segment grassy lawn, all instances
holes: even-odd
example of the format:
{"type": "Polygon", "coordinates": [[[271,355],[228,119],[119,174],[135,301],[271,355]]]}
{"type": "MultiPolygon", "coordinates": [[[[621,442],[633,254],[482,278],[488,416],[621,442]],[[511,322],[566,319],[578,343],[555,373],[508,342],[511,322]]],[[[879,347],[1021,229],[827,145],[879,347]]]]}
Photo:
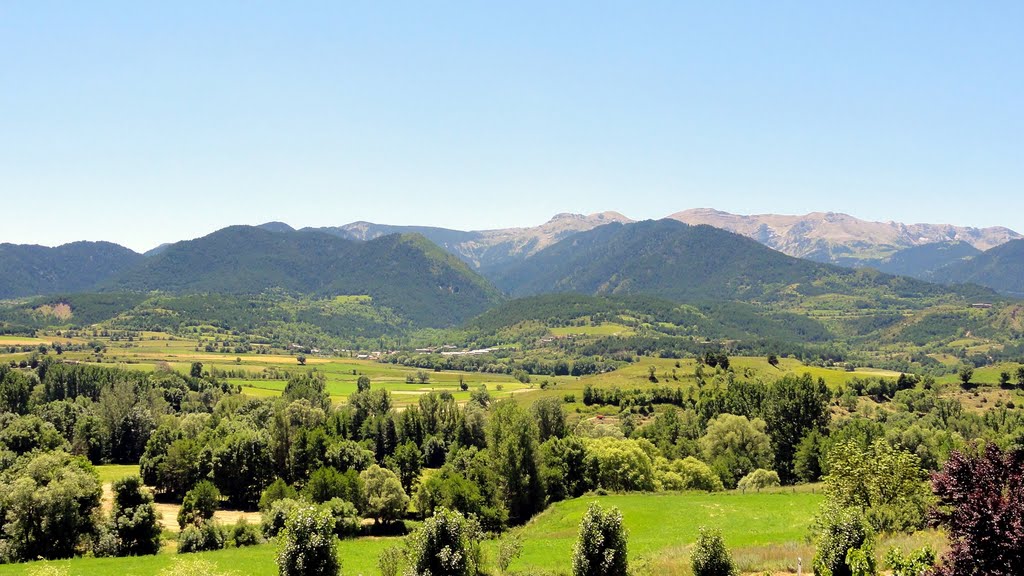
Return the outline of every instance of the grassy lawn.
{"type": "MultiPolygon", "coordinates": [[[[522,556],[512,564],[511,570],[520,574],[568,573],[572,548],[577,535],[579,522],[590,503],[597,500],[602,506],[616,506],[622,511],[629,534],[629,552],[632,565],[642,569],[643,574],[659,574],[658,562],[665,558],[682,558],[694,540],[700,526],[721,528],[729,546],[740,551],[758,547],[787,547],[800,543],[823,496],[804,490],[787,489],[757,494],[723,493],[714,494],[698,493],[629,494],[585,497],[556,504],[525,526],[517,529],[526,541],[522,556]]],[[[67,569],[70,576],[153,576],[172,565],[176,559],[197,558],[209,561],[223,571],[233,571],[237,575],[273,576],[277,574],[274,543],[260,546],[190,555],[161,554],[154,556],[113,559],[84,558],[49,563],[67,569]]],[[[377,557],[384,548],[402,543],[400,538],[361,538],[338,543],[345,575],[377,575],[377,557]]],[[[42,563],[0,566],[0,575],[31,575],[42,563]]],[[[497,554],[498,542],[489,541],[484,544],[485,557],[491,570],[497,554]]]]}
{"type": "Polygon", "coordinates": [[[577,326],[555,327],[549,329],[552,335],[559,337],[568,336],[584,335],[589,336],[610,336],[614,335],[625,336],[630,336],[636,334],[633,329],[625,325],[614,323],[602,323],[597,325],[577,326]]]}
{"type": "MultiPolygon", "coordinates": [[[[224,573],[234,576],[278,576],[278,571],[275,561],[277,549],[275,543],[256,546],[185,555],[169,554],[124,558],[83,558],[64,561],[40,562],[17,565],[0,565],[0,575],[24,575],[31,576],[45,565],[66,569],[66,576],[155,576],[164,571],[168,574],[176,573],[173,568],[177,562],[192,560],[204,560],[214,565],[219,574],[224,573]]],[[[349,576],[362,574],[368,576],[377,574],[377,557],[384,548],[400,543],[400,539],[369,538],[339,542],[338,549],[342,564],[342,574],[349,576]]]]}
{"type": "Polygon", "coordinates": [[[138,465],[96,465],[95,469],[99,475],[101,484],[106,484],[128,476],[140,474],[140,470],[138,465]]]}
{"type": "MultiPolygon", "coordinates": [[[[704,526],[721,529],[729,548],[744,548],[774,546],[801,542],[822,499],[821,493],[783,491],[743,494],[734,492],[711,494],[697,492],[648,494],[627,494],[580,498],[556,504],[520,529],[525,542],[522,556],[511,566],[512,570],[526,574],[567,571],[580,520],[591,502],[618,507],[623,514],[625,526],[629,532],[629,552],[631,564],[654,570],[660,560],[666,557],[679,556],[695,541],[699,527],[704,526]]],[[[492,558],[497,547],[493,544],[489,546],[492,558]]]]}
{"type": "MultiPolygon", "coordinates": [[[[743,573],[782,572],[795,573],[798,557],[803,559],[804,574],[809,574],[815,548],[805,541],[810,523],[823,498],[817,485],[744,494],[737,492],[709,494],[701,492],[588,496],[555,504],[517,531],[525,541],[522,555],[510,566],[510,573],[534,576],[568,574],[579,522],[591,502],[620,508],[628,534],[630,567],[637,576],[690,576],[689,552],[701,526],[720,529],[727,544],[743,573]]],[[[66,570],[63,576],[153,576],[174,573],[175,562],[202,560],[213,565],[218,574],[277,576],[275,542],[258,546],[189,555],[164,552],[155,556],[120,558],[85,558],[45,563],[39,562],[16,565],[0,565],[0,576],[46,574],[40,570],[49,565],[66,570]]],[[[363,538],[342,541],[337,545],[344,575],[377,575],[377,559],[384,548],[402,545],[402,538],[363,538]]],[[[946,542],[941,532],[926,531],[908,536],[883,537],[875,549],[880,558],[891,546],[913,550],[927,544],[941,552],[946,542]]],[[[496,574],[497,540],[484,542],[485,573],[496,574]]]]}

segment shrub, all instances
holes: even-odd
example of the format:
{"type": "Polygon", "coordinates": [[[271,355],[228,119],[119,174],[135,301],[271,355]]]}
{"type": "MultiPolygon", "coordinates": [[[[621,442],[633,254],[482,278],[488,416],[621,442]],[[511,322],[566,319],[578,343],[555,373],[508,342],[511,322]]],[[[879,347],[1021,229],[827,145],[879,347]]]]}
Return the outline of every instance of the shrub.
{"type": "Polygon", "coordinates": [[[401,549],[395,546],[383,549],[378,558],[378,566],[381,576],[398,576],[403,556],[401,549]]]}
{"type": "Polygon", "coordinates": [[[177,518],[179,526],[184,529],[187,524],[201,524],[211,519],[220,502],[221,494],[214,484],[208,481],[202,481],[186,493],[179,511],[177,518]]]}
{"type": "Polygon", "coordinates": [[[660,489],[681,491],[688,490],[723,491],[724,487],[720,477],[706,464],[691,456],[681,460],[668,460],[661,457],[655,458],[655,476],[660,489]]]}
{"type": "Polygon", "coordinates": [[[190,553],[223,549],[227,538],[224,530],[212,521],[206,521],[199,525],[191,524],[181,531],[178,538],[178,553],[190,553]]]}
{"type": "Polygon", "coordinates": [[[418,575],[429,574],[435,576],[475,576],[479,565],[481,532],[478,524],[472,517],[468,519],[458,512],[440,508],[414,533],[407,539],[407,553],[412,573],[418,575]]]}
{"type": "Polygon", "coordinates": [[[849,549],[846,558],[846,563],[852,576],[876,576],[877,572],[873,548],[871,546],[849,549]]]}
{"type": "Polygon", "coordinates": [[[234,525],[229,530],[229,536],[230,544],[236,547],[241,547],[257,545],[263,542],[258,527],[248,523],[246,519],[242,518],[234,525]]]}
{"type": "MultiPolygon", "coordinates": [[[[112,529],[112,522],[100,525],[92,546],[92,552],[95,557],[115,557],[119,555],[120,543],[116,534],[112,529]]],[[[0,558],[3,558],[3,553],[2,544],[0,544],[0,558]]]]}
{"type": "Polygon", "coordinates": [[[322,508],[330,514],[334,521],[334,534],[340,538],[349,538],[357,536],[360,532],[361,520],[362,519],[357,509],[352,503],[336,498],[323,504],[322,508]]]}
{"type": "Polygon", "coordinates": [[[731,555],[725,546],[721,533],[717,530],[710,530],[702,526],[691,557],[692,568],[694,576],[735,576],[739,573],[733,562],[731,555]]]}
{"type": "Polygon", "coordinates": [[[813,563],[816,576],[854,576],[858,574],[852,568],[850,560],[854,560],[853,564],[859,565],[861,561],[869,559],[873,564],[873,536],[871,528],[859,509],[851,508],[832,508],[826,508],[817,522],[819,537],[817,543],[817,550],[813,563]]]}
{"type": "Polygon", "coordinates": [[[926,546],[905,556],[900,548],[891,548],[887,553],[885,557],[885,562],[892,570],[892,576],[922,576],[930,571],[934,566],[936,555],[935,551],[926,546]]]}
{"type": "Polygon", "coordinates": [[[292,499],[283,499],[274,502],[269,509],[263,512],[261,523],[261,529],[265,538],[272,538],[277,536],[284,528],[289,514],[295,509],[300,506],[300,502],[292,499]]]}
{"type": "Polygon", "coordinates": [[[498,558],[498,563],[501,573],[504,574],[513,561],[520,556],[523,546],[523,542],[521,536],[517,534],[510,534],[503,539],[499,545],[498,558]]]}
{"type": "Polygon", "coordinates": [[[586,441],[587,457],[596,462],[598,486],[610,491],[651,491],[655,488],[653,463],[650,455],[646,453],[640,441],[631,439],[620,439],[606,437],[586,441]]]}
{"type": "Polygon", "coordinates": [[[572,560],[572,572],[574,576],[626,576],[628,567],[627,548],[627,535],[622,524],[622,516],[618,508],[603,509],[596,503],[592,503],[581,521],[579,535],[575,545],[572,560]]]}
{"type": "Polygon", "coordinates": [[[738,488],[745,491],[749,489],[759,491],[764,488],[769,487],[780,486],[780,479],[777,472],[759,468],[744,476],[738,483],[738,488]]]}
{"type": "Polygon", "coordinates": [[[334,531],[335,523],[329,512],[321,508],[309,506],[299,506],[289,514],[282,536],[282,542],[277,557],[277,562],[281,576],[337,576],[341,568],[337,553],[334,531]]]}
{"type": "Polygon", "coordinates": [[[282,479],[278,478],[263,491],[259,503],[259,510],[267,510],[274,502],[284,499],[297,499],[297,491],[282,479]]]}
{"type": "Polygon", "coordinates": [[[153,497],[142,485],[141,477],[131,476],[117,480],[113,483],[114,501],[109,530],[105,532],[114,546],[113,554],[120,556],[157,554],[160,547],[160,535],[161,531],[153,504],[153,497]]]}

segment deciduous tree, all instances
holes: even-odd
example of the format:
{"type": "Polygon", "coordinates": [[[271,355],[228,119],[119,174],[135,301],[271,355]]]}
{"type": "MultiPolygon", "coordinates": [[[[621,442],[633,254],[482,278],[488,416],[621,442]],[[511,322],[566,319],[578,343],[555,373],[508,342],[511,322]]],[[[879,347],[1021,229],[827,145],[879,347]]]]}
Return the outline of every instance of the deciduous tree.
{"type": "Polygon", "coordinates": [[[1004,451],[991,443],[975,453],[955,451],[940,472],[933,477],[933,489],[939,500],[938,517],[945,526],[950,540],[950,547],[936,573],[940,576],[971,576],[978,574],[993,576],[1024,575],[1024,452],[1019,449],[1004,451]]]}
{"type": "Polygon", "coordinates": [[[627,535],[624,526],[621,512],[616,508],[603,509],[596,501],[590,505],[580,524],[579,535],[574,548],[572,559],[572,576],[626,576],[628,571],[627,535]]]}
{"type": "Polygon", "coordinates": [[[545,506],[545,493],[539,469],[537,442],[538,433],[536,424],[528,413],[511,399],[496,404],[488,428],[488,446],[502,484],[504,500],[509,513],[509,519],[514,525],[524,522],[545,506]]]}
{"type": "Polygon", "coordinates": [[[408,506],[409,498],[404,490],[398,477],[394,472],[374,464],[359,475],[364,487],[364,511],[367,516],[374,518],[377,523],[387,524],[403,517],[408,506]]]}

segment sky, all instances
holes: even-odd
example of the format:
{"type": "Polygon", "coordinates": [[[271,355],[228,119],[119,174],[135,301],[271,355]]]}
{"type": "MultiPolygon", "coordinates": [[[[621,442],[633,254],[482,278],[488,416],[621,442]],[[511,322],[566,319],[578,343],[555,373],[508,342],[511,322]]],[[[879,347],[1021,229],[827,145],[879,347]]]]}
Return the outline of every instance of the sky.
{"type": "Polygon", "coordinates": [[[659,218],[687,208],[710,207],[743,214],[836,211],[871,220],[1008,226],[1024,233],[1024,2],[883,1],[840,2],[637,2],[633,1],[403,2],[63,2],[0,0],[0,242],[56,245],[75,240],[108,240],[142,251],[166,242],[197,237],[228,225],[283,221],[295,226],[335,226],[357,220],[476,229],[538,225],[557,213],[615,210],[635,219],[659,218]]]}

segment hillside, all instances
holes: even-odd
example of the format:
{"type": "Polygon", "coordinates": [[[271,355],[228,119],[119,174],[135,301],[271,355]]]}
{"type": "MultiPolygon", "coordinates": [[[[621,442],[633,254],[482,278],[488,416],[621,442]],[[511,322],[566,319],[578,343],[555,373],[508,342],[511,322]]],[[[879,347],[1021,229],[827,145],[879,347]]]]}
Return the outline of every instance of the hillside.
{"type": "Polygon", "coordinates": [[[142,261],[143,256],[119,245],[107,242],[88,242],[82,241],[51,248],[35,245],[0,244],[0,298],[9,298],[86,290],[128,269],[142,261]]]}
{"type": "Polygon", "coordinates": [[[985,250],[1022,237],[1018,232],[1002,227],[977,228],[939,224],[906,224],[895,222],[874,222],[862,220],[845,214],[816,212],[804,215],[738,215],[711,209],[691,209],[674,214],[668,217],[692,225],[705,224],[747,236],[788,255],[850,266],[875,265],[871,263],[888,257],[903,249],[937,243],[965,242],[979,250],[985,250]]]}
{"type": "Polygon", "coordinates": [[[475,231],[464,231],[422,226],[397,226],[377,224],[366,222],[355,222],[339,227],[321,228],[317,230],[345,238],[365,241],[396,233],[418,233],[483,272],[504,266],[527,257],[573,234],[613,222],[627,223],[632,221],[617,212],[604,212],[589,215],[571,214],[559,214],[541,226],[475,231]]]}
{"type": "Polygon", "coordinates": [[[973,283],[988,287],[1005,294],[1017,297],[1024,297],[1024,240],[1015,240],[986,251],[970,258],[947,265],[933,272],[931,276],[935,281],[952,284],[973,283]]]}
{"type": "Polygon", "coordinates": [[[884,259],[877,261],[871,261],[865,260],[864,265],[874,267],[885,273],[896,275],[903,275],[928,280],[933,272],[949,264],[980,254],[980,250],[966,242],[958,241],[956,242],[943,242],[926,244],[903,249],[884,259]]]}
{"type": "Polygon", "coordinates": [[[672,220],[659,220],[625,225],[612,224],[578,234],[540,252],[492,279],[499,287],[516,296],[556,292],[577,292],[585,294],[648,294],[677,301],[724,300],[761,301],[827,294],[868,295],[873,291],[910,298],[933,296],[949,290],[913,279],[856,271],[787,256],[742,236],[708,226],[691,226],[672,220]]]}
{"type": "Polygon", "coordinates": [[[414,323],[426,326],[442,326],[458,322],[481,312],[497,300],[498,293],[464,264],[418,235],[390,235],[367,242],[352,241],[316,232],[290,232],[282,228],[272,231],[260,227],[232,226],[195,240],[176,243],[105,285],[106,291],[192,293],[253,294],[278,289],[289,293],[325,297],[340,295],[370,295],[376,304],[390,308],[414,323]]]}

